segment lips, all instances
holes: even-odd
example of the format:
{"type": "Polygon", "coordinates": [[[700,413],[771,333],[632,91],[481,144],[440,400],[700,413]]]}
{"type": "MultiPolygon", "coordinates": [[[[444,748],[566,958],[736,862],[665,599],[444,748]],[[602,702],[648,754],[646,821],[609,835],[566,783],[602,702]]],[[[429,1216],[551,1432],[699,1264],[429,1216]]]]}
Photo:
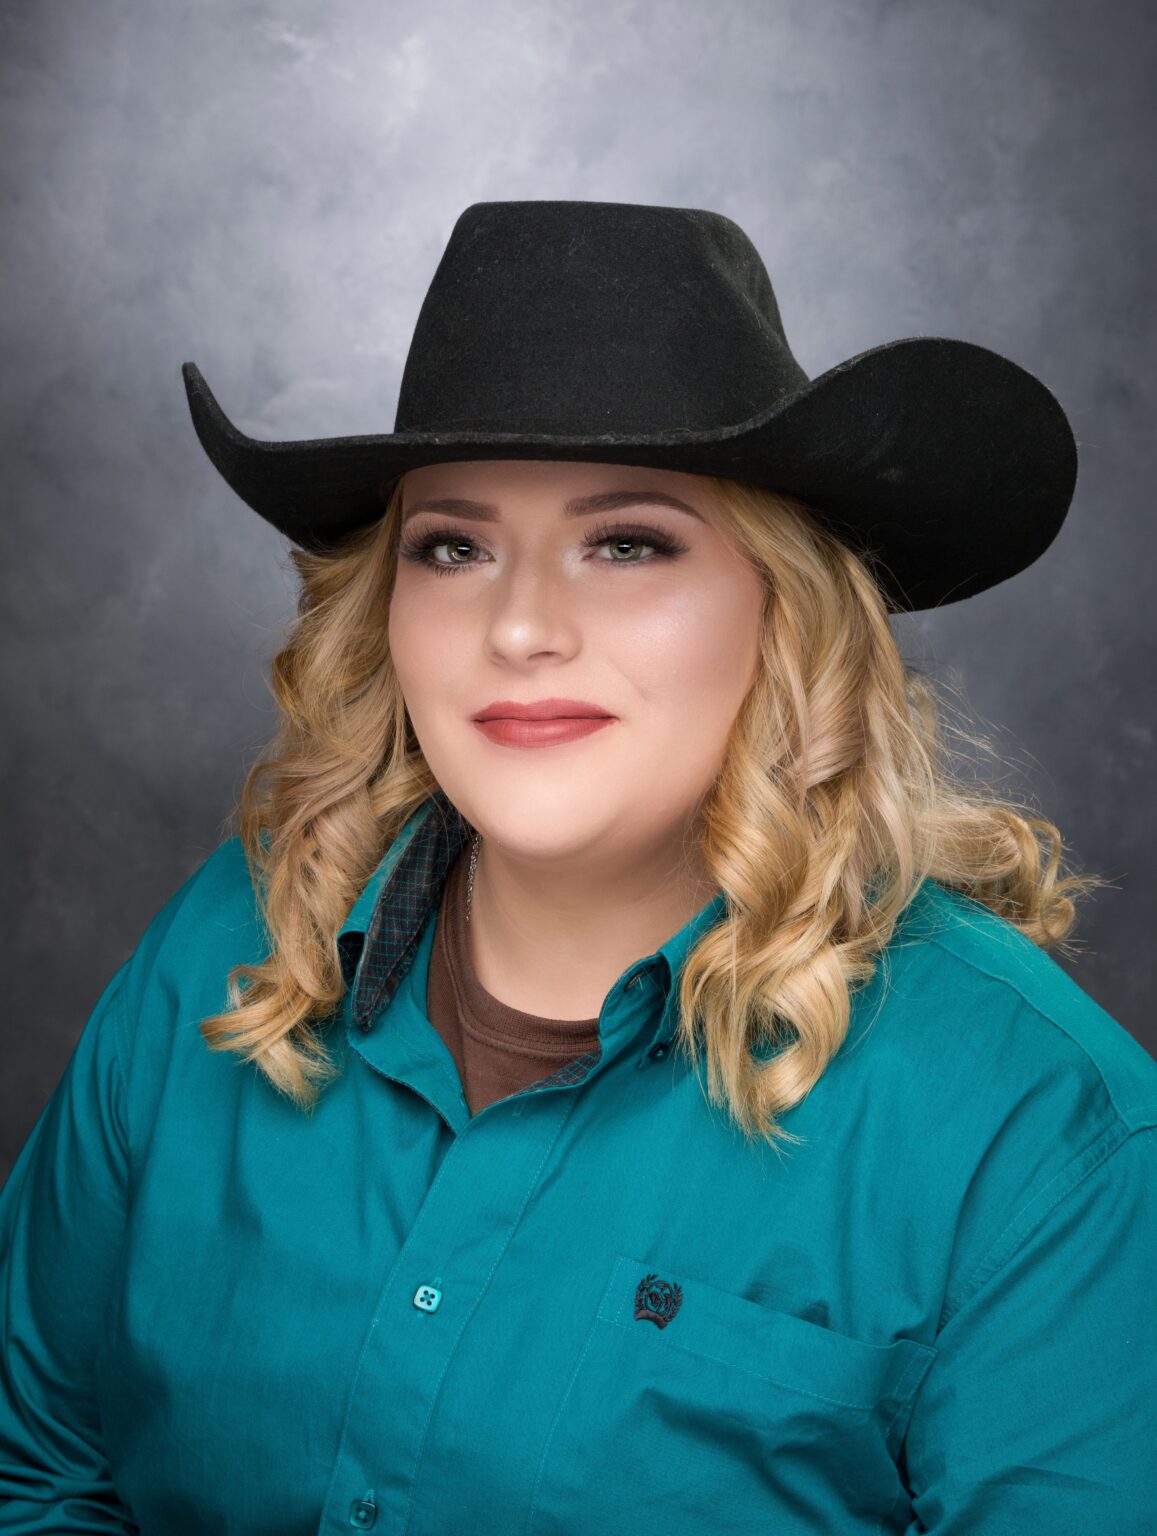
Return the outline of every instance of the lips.
{"type": "Polygon", "coordinates": [[[555,717],[544,719],[517,719],[506,717],[474,721],[476,728],[492,742],[502,746],[527,748],[560,745],[596,733],[613,723],[614,716],[601,715],[582,717],[555,717]]]}
{"type": "Polygon", "coordinates": [[[590,702],[572,699],[549,698],[528,703],[506,700],[495,701],[471,717],[478,722],[502,719],[532,721],[567,719],[605,719],[614,718],[608,712],[590,702]]]}

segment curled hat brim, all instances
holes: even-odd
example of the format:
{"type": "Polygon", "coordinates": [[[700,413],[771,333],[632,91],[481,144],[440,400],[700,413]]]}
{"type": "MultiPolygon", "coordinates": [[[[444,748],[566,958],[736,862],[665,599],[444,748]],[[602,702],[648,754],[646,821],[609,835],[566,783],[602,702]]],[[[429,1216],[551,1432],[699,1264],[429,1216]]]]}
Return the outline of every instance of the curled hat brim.
{"type": "Polygon", "coordinates": [[[323,551],[352,530],[382,517],[388,488],[404,471],[435,462],[506,458],[596,461],[653,466],[744,481],[793,495],[867,559],[892,611],[915,611],[960,601],[1004,581],[1033,563],[1055,539],[1070,506],[1077,478],[1077,446],[1064,410],[1047,386],[1020,365],[981,345],[947,337],[909,337],[869,349],[829,369],[758,415],[725,427],[636,434],[563,435],[479,432],[402,432],[311,440],[269,441],[250,438],[229,421],[194,362],[182,368],[195,433],[215,467],[244,503],[302,548],[323,551]]]}

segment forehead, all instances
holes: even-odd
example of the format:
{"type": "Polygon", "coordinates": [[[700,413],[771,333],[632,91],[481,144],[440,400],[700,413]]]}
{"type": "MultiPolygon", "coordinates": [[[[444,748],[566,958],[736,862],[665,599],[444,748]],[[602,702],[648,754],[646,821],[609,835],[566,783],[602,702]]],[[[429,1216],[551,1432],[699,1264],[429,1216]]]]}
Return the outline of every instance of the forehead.
{"type": "Polygon", "coordinates": [[[403,504],[407,507],[419,498],[457,496],[494,502],[549,498],[560,501],[591,492],[662,490],[703,510],[709,502],[712,483],[705,477],[663,468],[602,462],[550,460],[489,459],[450,462],[417,467],[407,472],[403,481],[403,504]]]}

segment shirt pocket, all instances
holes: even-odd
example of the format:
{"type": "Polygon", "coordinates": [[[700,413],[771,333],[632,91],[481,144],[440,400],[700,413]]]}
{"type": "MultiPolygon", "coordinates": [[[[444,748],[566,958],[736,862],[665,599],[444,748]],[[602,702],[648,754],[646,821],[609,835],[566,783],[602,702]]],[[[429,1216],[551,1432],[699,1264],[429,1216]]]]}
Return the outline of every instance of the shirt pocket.
{"type": "Polygon", "coordinates": [[[937,1350],[905,1337],[883,1345],[868,1343],[655,1263],[616,1254],[590,1328],[556,1412],[539,1464],[525,1536],[572,1536],[576,1530],[597,1529],[604,1536],[654,1529],[674,1534],[775,1529],[778,1536],[827,1530],[880,1533],[894,1510],[901,1531],[908,1501],[895,1461],[913,1400],[937,1350]]]}

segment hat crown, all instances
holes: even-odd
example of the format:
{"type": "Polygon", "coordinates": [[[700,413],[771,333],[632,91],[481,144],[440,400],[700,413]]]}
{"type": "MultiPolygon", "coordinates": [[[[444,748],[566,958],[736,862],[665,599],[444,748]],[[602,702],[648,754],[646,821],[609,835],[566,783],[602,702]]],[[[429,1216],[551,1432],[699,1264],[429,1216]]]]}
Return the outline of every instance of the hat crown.
{"type": "Polygon", "coordinates": [[[716,428],[746,421],[809,382],[787,344],[771,282],[759,254],[743,230],[728,217],[705,210],[609,202],[524,200],[474,203],[459,215],[421,307],[402,376],[394,430],[398,433],[467,432],[621,437],[716,428]]]}

